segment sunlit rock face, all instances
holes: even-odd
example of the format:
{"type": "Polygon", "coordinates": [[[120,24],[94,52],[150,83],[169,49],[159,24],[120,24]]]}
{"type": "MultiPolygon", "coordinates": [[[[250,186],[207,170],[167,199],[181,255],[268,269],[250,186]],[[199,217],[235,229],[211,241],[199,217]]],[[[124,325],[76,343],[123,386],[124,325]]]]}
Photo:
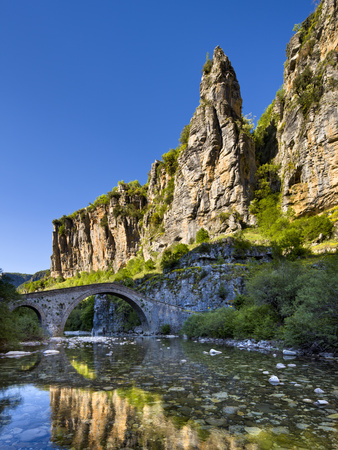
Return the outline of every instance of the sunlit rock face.
{"type": "MultiPolygon", "coordinates": [[[[263,155],[255,152],[255,145],[242,117],[242,101],[239,84],[233,67],[221,48],[216,47],[208,69],[204,70],[200,86],[200,103],[191,119],[189,139],[181,148],[175,170],[169,173],[157,159],[150,169],[147,192],[142,195],[131,195],[122,185],[106,202],[85,209],[54,224],[51,276],[71,277],[82,271],[118,270],[140,251],[147,261],[154,251],[160,253],[175,242],[189,243],[195,239],[197,231],[203,227],[214,237],[235,231],[253,220],[249,213],[249,204],[253,197],[256,159],[278,165],[281,183],[283,211],[291,207],[297,215],[315,214],[338,204],[338,89],[337,52],[338,44],[336,0],[323,0],[312,15],[306,20],[287,46],[287,60],[285,64],[283,92],[276,97],[267,133],[263,155]]],[[[166,149],[159,149],[159,155],[166,149]]]]}
{"type": "Polygon", "coordinates": [[[213,236],[225,231],[219,217],[220,212],[239,213],[243,221],[248,221],[248,208],[252,195],[254,176],[256,168],[254,146],[252,139],[243,131],[242,110],[242,101],[239,84],[234,70],[228,58],[220,47],[216,47],[213,56],[211,70],[203,73],[200,88],[200,104],[191,120],[190,134],[186,149],[180,153],[177,172],[175,176],[175,187],[172,205],[165,216],[164,224],[165,234],[158,239],[159,246],[177,241],[188,243],[190,239],[194,239],[198,230],[204,226],[213,236]]]}
{"type": "Polygon", "coordinates": [[[51,257],[51,277],[62,276],[66,278],[74,276],[83,271],[112,270],[116,271],[130,259],[135,256],[140,246],[140,233],[138,215],[144,206],[146,201],[144,197],[136,195],[130,196],[123,186],[119,185],[118,190],[109,200],[106,204],[99,205],[94,208],[87,208],[79,211],[71,217],[67,217],[64,221],[54,221],[53,242],[53,253],[51,257]],[[133,211],[133,215],[118,214],[118,211],[129,210],[133,211]]]}
{"type": "Polygon", "coordinates": [[[239,84],[234,70],[228,58],[218,46],[214,52],[211,71],[203,74],[200,89],[200,104],[191,120],[190,136],[187,144],[180,154],[176,174],[170,175],[158,169],[159,162],[154,162],[149,175],[149,185],[146,197],[130,197],[121,185],[118,191],[106,204],[84,210],[66,219],[64,224],[56,220],[54,224],[51,276],[71,277],[80,271],[107,270],[111,267],[116,271],[135,255],[142,243],[143,255],[148,259],[151,251],[160,251],[177,240],[188,243],[190,239],[194,239],[198,230],[203,226],[214,236],[227,230],[234,231],[240,225],[231,219],[226,224],[220,221],[219,214],[225,212],[232,216],[239,215],[244,222],[248,220],[248,207],[252,194],[255,169],[255,157],[253,139],[243,131],[243,122],[241,114],[242,102],[239,84]],[[173,199],[165,204],[164,194],[174,176],[173,199]],[[161,223],[154,226],[154,216],[162,206],[166,211],[161,223]],[[144,216],[141,224],[135,212],[143,210],[144,216]],[[115,213],[123,207],[126,213],[122,216],[115,213]],[[134,214],[129,214],[132,206],[134,214]]]}
{"type": "Polygon", "coordinates": [[[337,2],[333,0],[323,0],[314,14],[301,24],[301,28],[292,38],[287,47],[287,59],[284,72],[284,97],[276,97],[274,110],[276,133],[274,162],[279,165],[282,184],[282,205],[285,210],[291,206],[297,215],[317,213],[333,206],[338,203],[338,74],[337,66],[338,58],[337,2]]]}

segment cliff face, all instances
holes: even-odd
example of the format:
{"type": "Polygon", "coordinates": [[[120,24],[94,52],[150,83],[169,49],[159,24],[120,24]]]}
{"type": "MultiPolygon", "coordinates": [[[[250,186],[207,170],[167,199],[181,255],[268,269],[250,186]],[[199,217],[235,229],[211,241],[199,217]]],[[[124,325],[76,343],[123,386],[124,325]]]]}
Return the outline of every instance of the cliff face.
{"type": "Polygon", "coordinates": [[[248,221],[248,208],[252,195],[252,188],[256,166],[253,140],[244,131],[241,113],[242,102],[239,85],[235,73],[228,58],[224,55],[223,50],[217,47],[214,52],[211,68],[203,73],[200,89],[200,104],[191,120],[189,138],[186,148],[179,153],[177,170],[174,184],[173,201],[164,218],[165,235],[157,240],[159,247],[177,241],[188,243],[190,239],[194,239],[198,230],[203,227],[214,235],[224,231],[229,227],[233,230],[237,228],[234,218],[240,216],[243,221],[248,221]],[[227,213],[230,220],[220,220],[220,213],[227,213]]]}
{"type": "Polygon", "coordinates": [[[51,276],[72,277],[78,272],[111,268],[116,271],[135,255],[142,245],[144,257],[148,259],[152,251],[159,251],[176,241],[188,243],[202,226],[214,235],[240,227],[239,220],[248,220],[248,208],[251,197],[255,168],[254,143],[249,133],[244,133],[244,124],[241,114],[242,101],[238,82],[230,61],[218,46],[214,53],[211,67],[203,73],[200,91],[201,101],[191,121],[188,142],[169,155],[166,164],[157,160],[152,166],[146,196],[130,194],[130,186],[119,185],[118,190],[100,198],[90,207],[54,222],[51,276]],[[220,213],[227,213],[226,218],[220,218],[220,213]]]}
{"type": "Polygon", "coordinates": [[[193,116],[179,148],[170,151],[152,165],[146,187],[122,184],[106,196],[99,197],[92,206],[54,222],[51,276],[73,276],[82,271],[119,269],[140,251],[146,260],[155,252],[160,252],[175,242],[189,243],[203,226],[212,237],[241,228],[242,224],[250,222],[249,205],[252,199],[257,156],[261,163],[272,162],[279,166],[282,192],[282,207],[285,211],[291,206],[297,215],[313,214],[338,204],[338,97],[337,46],[337,0],[322,0],[316,11],[300,25],[287,47],[287,60],[285,64],[283,91],[279,92],[270,111],[270,117],[264,128],[262,141],[256,149],[248,126],[241,114],[242,100],[235,72],[228,58],[218,46],[215,50],[212,61],[208,61],[204,67],[200,88],[200,103],[193,116]]]}
{"type": "Polygon", "coordinates": [[[53,242],[53,253],[51,257],[51,277],[62,276],[66,278],[73,276],[82,271],[112,270],[116,271],[135,255],[139,249],[140,235],[138,221],[146,201],[143,195],[134,194],[129,195],[124,185],[120,185],[110,198],[106,197],[100,203],[100,197],[97,205],[76,212],[73,216],[54,221],[53,242]]]}
{"type": "Polygon", "coordinates": [[[292,38],[287,47],[287,60],[285,64],[283,93],[276,97],[272,116],[271,129],[275,129],[275,148],[270,156],[274,157],[274,162],[280,165],[280,172],[282,183],[282,206],[284,210],[291,206],[297,215],[313,214],[338,204],[338,73],[337,68],[338,56],[337,4],[336,0],[323,0],[315,12],[301,24],[298,31],[292,38]]]}

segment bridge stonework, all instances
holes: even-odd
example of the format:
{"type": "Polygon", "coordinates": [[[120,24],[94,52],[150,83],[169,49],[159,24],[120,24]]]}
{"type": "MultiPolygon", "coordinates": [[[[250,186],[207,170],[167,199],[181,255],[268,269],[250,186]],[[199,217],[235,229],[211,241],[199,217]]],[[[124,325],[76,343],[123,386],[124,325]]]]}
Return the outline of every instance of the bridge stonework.
{"type": "Polygon", "coordinates": [[[22,300],[10,303],[10,309],[13,310],[19,307],[27,307],[33,309],[37,314],[44,330],[51,336],[59,336],[63,334],[64,329],[67,319],[74,308],[83,300],[91,295],[102,294],[108,294],[116,296],[124,300],[135,309],[141,321],[144,333],[155,334],[159,332],[162,325],[169,324],[172,332],[177,333],[190,313],[182,308],[174,305],[170,305],[153,299],[148,299],[143,295],[135,291],[117,283],[101,283],[89,285],[24,294],[22,300]]]}

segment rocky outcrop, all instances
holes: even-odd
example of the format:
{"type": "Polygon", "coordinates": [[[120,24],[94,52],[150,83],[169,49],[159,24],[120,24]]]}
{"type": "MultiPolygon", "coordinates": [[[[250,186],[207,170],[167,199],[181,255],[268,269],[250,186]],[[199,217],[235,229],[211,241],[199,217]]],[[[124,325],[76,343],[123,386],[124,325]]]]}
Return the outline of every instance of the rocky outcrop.
{"type": "Polygon", "coordinates": [[[115,333],[124,331],[124,319],[123,315],[117,313],[117,307],[115,303],[111,301],[108,295],[105,294],[95,295],[94,309],[94,313],[92,335],[95,336],[104,336],[111,335],[115,333]]]}
{"type": "MultiPolygon", "coordinates": [[[[178,155],[178,168],[175,175],[173,201],[165,215],[163,223],[165,233],[157,239],[158,249],[176,241],[187,243],[195,238],[197,231],[204,226],[213,236],[226,231],[232,221],[219,219],[221,213],[239,217],[244,222],[248,222],[248,208],[252,195],[252,189],[256,167],[253,141],[249,133],[245,133],[241,111],[242,101],[239,84],[234,70],[228,58],[218,46],[214,52],[211,66],[208,71],[204,70],[200,87],[200,103],[190,123],[190,132],[186,148],[178,155]]],[[[238,221],[232,231],[239,226],[238,221]]],[[[151,180],[152,185],[157,185],[151,180]]]]}
{"type": "Polygon", "coordinates": [[[283,90],[279,91],[270,110],[270,117],[263,131],[263,137],[255,156],[255,147],[250,128],[241,115],[242,100],[235,72],[228,58],[220,48],[216,47],[212,59],[205,64],[200,87],[200,101],[178,149],[170,151],[152,164],[147,185],[143,187],[122,183],[108,195],[99,197],[91,206],[54,222],[51,276],[71,277],[82,271],[111,270],[117,271],[139,252],[147,260],[155,253],[160,253],[175,242],[188,243],[194,241],[199,228],[205,228],[212,237],[235,231],[251,221],[249,206],[253,196],[256,159],[261,163],[272,162],[278,166],[281,182],[282,209],[286,210],[291,207],[298,216],[314,214],[338,204],[338,134],[337,9],[337,0],[323,0],[314,13],[300,25],[287,47],[283,90]]]}
{"type": "Polygon", "coordinates": [[[152,298],[162,302],[181,307],[188,311],[201,312],[231,306],[236,295],[244,293],[245,278],[248,274],[248,261],[259,260],[270,261],[272,257],[270,248],[254,246],[245,248],[241,245],[241,241],[237,241],[231,238],[226,238],[214,244],[204,243],[182,257],[176,264],[173,270],[154,276],[146,281],[140,280],[137,284],[137,289],[148,298],[152,298]]]}
{"type": "Polygon", "coordinates": [[[217,47],[209,67],[203,73],[200,90],[200,104],[191,120],[189,138],[180,148],[172,151],[165,162],[155,161],[151,168],[146,195],[130,194],[130,185],[120,184],[116,190],[106,196],[101,196],[89,207],[54,222],[51,276],[71,277],[82,271],[119,269],[142,248],[145,259],[149,258],[152,251],[160,251],[177,241],[188,243],[202,226],[215,236],[227,230],[233,231],[240,227],[240,221],[247,221],[255,170],[254,145],[250,133],[246,132],[241,112],[242,102],[239,86],[235,72],[223,50],[217,47]]]}
{"type": "Polygon", "coordinates": [[[291,206],[297,215],[304,215],[317,213],[338,204],[338,72],[337,68],[338,58],[337,0],[323,0],[315,12],[302,23],[287,47],[287,60],[285,64],[283,92],[279,92],[275,100],[270,126],[270,137],[275,136],[275,149],[271,151],[271,138],[269,150],[274,162],[279,165],[282,184],[282,206],[285,211],[291,206]]]}
{"type": "Polygon", "coordinates": [[[51,277],[62,276],[66,278],[73,276],[82,271],[112,270],[117,271],[121,266],[125,265],[130,258],[134,257],[139,249],[140,238],[139,219],[146,200],[142,194],[130,194],[124,184],[119,184],[118,188],[107,196],[100,196],[92,206],[78,211],[72,215],[53,221],[54,226],[53,237],[53,253],[51,257],[51,277]]]}

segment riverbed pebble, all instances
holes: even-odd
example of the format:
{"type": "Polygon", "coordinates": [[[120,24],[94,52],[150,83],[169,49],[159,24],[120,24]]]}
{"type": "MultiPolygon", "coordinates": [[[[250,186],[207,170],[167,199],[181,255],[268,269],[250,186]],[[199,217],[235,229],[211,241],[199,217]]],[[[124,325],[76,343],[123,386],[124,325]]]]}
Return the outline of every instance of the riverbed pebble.
{"type": "Polygon", "coordinates": [[[19,351],[8,351],[4,356],[11,358],[17,358],[29,355],[31,354],[31,352],[19,351]]]}
{"type": "Polygon", "coordinates": [[[209,352],[210,355],[213,356],[219,354],[223,353],[220,351],[214,350],[216,349],[211,349],[209,352]]]}
{"type": "Polygon", "coordinates": [[[313,391],[317,394],[323,394],[324,392],[321,388],[317,388],[313,391]]]}
{"type": "Polygon", "coordinates": [[[57,350],[46,350],[42,353],[47,356],[51,355],[55,355],[61,353],[57,350]]]}
{"type": "Polygon", "coordinates": [[[325,406],[329,404],[329,402],[325,400],[316,400],[318,401],[314,402],[314,405],[319,406],[325,406]]]}
{"type": "Polygon", "coordinates": [[[272,375],[269,379],[270,384],[275,385],[279,384],[280,382],[280,381],[278,377],[273,375],[273,377],[272,375]]]}
{"type": "Polygon", "coordinates": [[[283,351],[283,355],[292,356],[296,356],[297,354],[297,352],[295,351],[284,349],[283,351]]]}

